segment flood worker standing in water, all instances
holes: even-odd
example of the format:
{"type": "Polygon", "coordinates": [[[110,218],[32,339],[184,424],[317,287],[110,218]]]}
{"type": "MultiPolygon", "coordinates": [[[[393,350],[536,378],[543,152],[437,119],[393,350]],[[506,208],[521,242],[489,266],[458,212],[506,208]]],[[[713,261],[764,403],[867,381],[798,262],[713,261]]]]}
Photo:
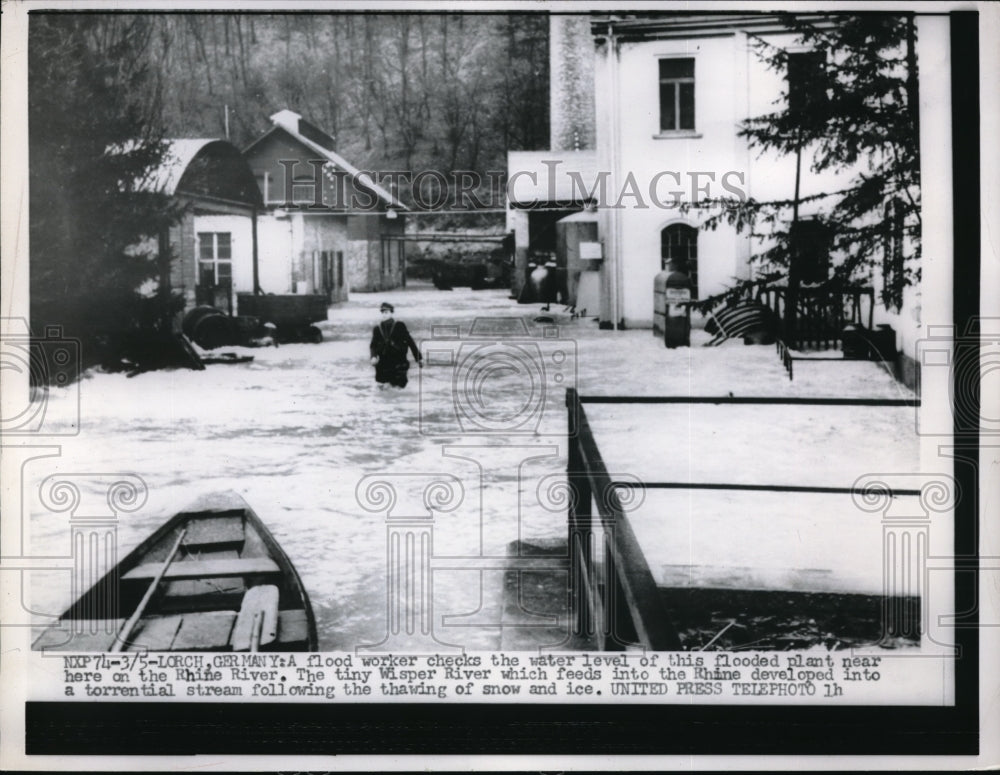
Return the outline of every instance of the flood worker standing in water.
{"type": "Polygon", "coordinates": [[[401,388],[405,387],[408,381],[407,374],[410,364],[407,358],[407,348],[411,351],[419,367],[423,368],[422,355],[404,323],[394,319],[394,307],[388,303],[383,303],[380,308],[382,320],[373,330],[370,348],[371,362],[375,367],[375,380],[381,386],[388,384],[401,388]]]}

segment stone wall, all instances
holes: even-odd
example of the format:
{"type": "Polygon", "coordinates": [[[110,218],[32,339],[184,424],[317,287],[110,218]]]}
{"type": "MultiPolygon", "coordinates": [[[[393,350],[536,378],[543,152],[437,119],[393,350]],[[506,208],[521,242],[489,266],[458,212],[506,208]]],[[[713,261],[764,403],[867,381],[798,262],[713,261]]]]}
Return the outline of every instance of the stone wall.
{"type": "Polygon", "coordinates": [[[360,292],[370,292],[376,289],[372,287],[369,263],[369,253],[367,240],[352,240],[348,242],[345,258],[347,265],[347,271],[349,279],[350,290],[360,292]]]}
{"type": "Polygon", "coordinates": [[[182,218],[180,222],[169,229],[169,241],[172,254],[170,273],[170,283],[172,291],[183,295],[186,309],[195,305],[197,277],[197,266],[196,243],[193,212],[188,212],[182,218]]]}

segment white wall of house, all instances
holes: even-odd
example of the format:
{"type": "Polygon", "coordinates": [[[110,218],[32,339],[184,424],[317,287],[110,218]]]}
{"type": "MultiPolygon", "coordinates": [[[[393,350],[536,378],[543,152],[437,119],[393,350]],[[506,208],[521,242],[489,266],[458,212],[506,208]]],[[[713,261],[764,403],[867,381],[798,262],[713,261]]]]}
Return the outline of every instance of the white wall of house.
{"type": "Polygon", "coordinates": [[[261,289],[266,293],[283,294],[290,293],[292,289],[292,259],[295,249],[295,223],[292,217],[277,218],[272,214],[260,214],[258,218],[258,245],[259,279],[261,289]]]}
{"type": "MultiPolygon", "coordinates": [[[[683,213],[673,204],[679,199],[690,204],[706,197],[734,196],[734,189],[758,200],[791,199],[795,192],[796,160],[794,155],[763,154],[737,135],[744,119],[778,110],[787,84],[784,73],[767,70],[742,30],[714,29],[710,35],[634,41],[597,46],[595,78],[599,167],[609,172],[609,195],[600,209],[600,230],[608,258],[602,271],[602,320],[623,320],[627,328],[652,326],[653,313],[653,279],[661,269],[661,230],[674,222],[699,227],[711,212],[695,210],[683,213]],[[659,62],[665,59],[690,59],[694,61],[694,129],[661,131],[659,62]]],[[[751,277],[750,255],[764,246],[723,223],[715,231],[698,231],[698,296],[702,298],[722,292],[738,279],[751,277]]],[[[801,167],[800,198],[841,189],[851,180],[856,170],[812,172],[812,148],[804,148],[801,167]]],[[[764,39],[795,52],[795,35],[778,33],[765,35],[764,39]]],[[[807,218],[821,208],[821,203],[804,203],[799,216],[807,218]]],[[[880,322],[896,321],[882,309],[880,322]]]]}
{"type": "MultiPolygon", "coordinates": [[[[253,291],[253,247],[252,220],[248,215],[220,215],[194,215],[194,228],[196,239],[194,258],[197,268],[200,252],[199,234],[212,233],[229,233],[231,242],[232,284],[233,294],[253,291]]],[[[232,302],[235,307],[235,294],[232,302]]]]}
{"type": "MultiPolygon", "coordinates": [[[[605,247],[608,257],[620,256],[618,314],[627,327],[650,327],[653,319],[653,278],[661,269],[661,230],[674,222],[699,227],[707,214],[696,211],[681,213],[675,204],[728,193],[721,187],[724,177],[729,186],[743,187],[749,164],[746,144],[735,136],[739,122],[746,117],[748,84],[745,37],[730,35],[697,39],[657,40],[622,44],[616,57],[608,44],[599,49],[596,79],[599,110],[598,145],[602,168],[609,171],[609,196],[601,210],[602,234],[614,244],[605,247]],[[659,65],[660,59],[694,59],[695,122],[692,131],[660,132],[659,65]]],[[[723,226],[716,230],[698,232],[699,297],[721,292],[736,277],[746,277],[749,245],[730,228],[723,226]]],[[[608,297],[601,317],[613,319],[616,299],[608,297]]],[[[605,272],[616,272],[613,259],[605,266],[605,272]]]]}
{"type": "Polygon", "coordinates": [[[335,286],[332,291],[331,301],[346,301],[348,293],[347,265],[351,244],[347,238],[346,216],[287,212],[279,217],[273,211],[258,216],[258,248],[260,287],[266,293],[282,294],[295,293],[325,293],[321,254],[327,251],[334,266],[333,274],[335,286]],[[344,265],[341,271],[336,269],[338,260],[344,265]],[[342,275],[344,281],[342,285],[337,282],[342,275]]]}

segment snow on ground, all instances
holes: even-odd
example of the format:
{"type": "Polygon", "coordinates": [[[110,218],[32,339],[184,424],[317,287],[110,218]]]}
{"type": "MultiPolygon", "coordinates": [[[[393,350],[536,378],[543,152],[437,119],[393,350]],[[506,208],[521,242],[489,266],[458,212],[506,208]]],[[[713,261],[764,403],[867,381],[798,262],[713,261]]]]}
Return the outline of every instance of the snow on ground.
{"type": "MultiPolygon", "coordinates": [[[[247,498],[294,562],[312,598],[323,650],[349,649],[382,641],[386,632],[386,513],[364,497],[372,478],[390,480],[400,495],[391,516],[426,516],[422,493],[432,479],[453,476],[451,510],[435,510],[433,528],[435,632],[444,641],[481,649],[498,648],[502,573],[446,567],[456,558],[501,557],[510,541],[550,539],[565,535],[565,506],[550,488],[561,480],[566,465],[564,388],[575,383],[583,394],[911,397],[874,362],[796,364],[796,379],[790,382],[773,348],[732,342],[713,348],[698,346],[709,338],[695,330],[693,347],[668,350],[648,331],[601,332],[593,320],[575,320],[561,310],[517,305],[502,291],[441,290],[420,286],[377,294],[355,294],[349,303],[332,306],[320,345],[300,344],[241,351],[254,356],[252,364],[209,366],[206,371],[163,371],[135,376],[90,372],[80,383],[81,433],[61,440],[61,455],[31,463],[26,476],[33,554],[68,553],[68,515],[52,513],[38,498],[38,486],[49,473],[87,473],[77,479],[99,497],[97,474],[135,473],[145,481],[150,495],[140,511],[119,517],[118,544],[121,557],[170,515],[204,492],[231,488],[247,498]],[[393,302],[431,363],[420,373],[414,365],[406,390],[377,390],[368,358],[368,340],[382,300],[393,302]],[[548,314],[559,328],[534,320],[548,314]]],[[[911,411],[760,407],[610,407],[586,407],[610,470],[654,479],[850,485],[858,474],[874,470],[916,471],[917,446],[911,411]]],[[[837,536],[833,513],[808,534],[799,527],[801,560],[781,541],[769,543],[767,520],[752,519],[750,533],[731,517],[733,509],[767,514],[775,506],[749,497],[701,493],[698,508],[709,516],[701,523],[685,512],[679,517],[684,533],[703,549],[660,558],[653,550],[662,543],[659,522],[635,517],[657,566],[712,562],[712,547],[727,538],[726,565],[736,562],[741,542],[759,546],[761,559],[782,546],[789,564],[835,566],[843,549],[823,550],[837,536]]],[[[70,600],[69,584],[38,582],[31,588],[34,611],[58,613],[70,600]]],[[[73,390],[51,392],[49,419],[68,428],[73,412],[73,390]]],[[[812,508],[787,497],[778,520],[786,537],[795,511],[812,508]]]]}

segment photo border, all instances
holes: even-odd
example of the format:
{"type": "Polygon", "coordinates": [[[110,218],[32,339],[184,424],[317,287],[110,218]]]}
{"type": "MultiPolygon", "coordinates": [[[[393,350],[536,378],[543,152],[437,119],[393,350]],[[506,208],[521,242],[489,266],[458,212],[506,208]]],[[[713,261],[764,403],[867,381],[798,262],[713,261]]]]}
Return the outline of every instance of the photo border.
{"type": "MultiPolygon", "coordinates": [[[[955,660],[955,707],[730,705],[570,704],[553,705],[462,703],[297,704],[25,702],[25,754],[30,755],[176,756],[198,754],[336,755],[469,754],[598,754],[969,755],[979,754],[979,498],[964,498],[955,505],[955,612],[969,611],[953,631],[961,656],[955,660]]],[[[954,242],[953,322],[959,333],[980,315],[980,285],[967,279],[980,277],[980,113],[978,84],[980,12],[951,11],[952,146],[954,242]]],[[[979,493],[979,434],[963,429],[953,437],[954,477],[963,493],[979,493]]],[[[979,410],[980,394],[970,390],[970,410],[979,410]]]]}

